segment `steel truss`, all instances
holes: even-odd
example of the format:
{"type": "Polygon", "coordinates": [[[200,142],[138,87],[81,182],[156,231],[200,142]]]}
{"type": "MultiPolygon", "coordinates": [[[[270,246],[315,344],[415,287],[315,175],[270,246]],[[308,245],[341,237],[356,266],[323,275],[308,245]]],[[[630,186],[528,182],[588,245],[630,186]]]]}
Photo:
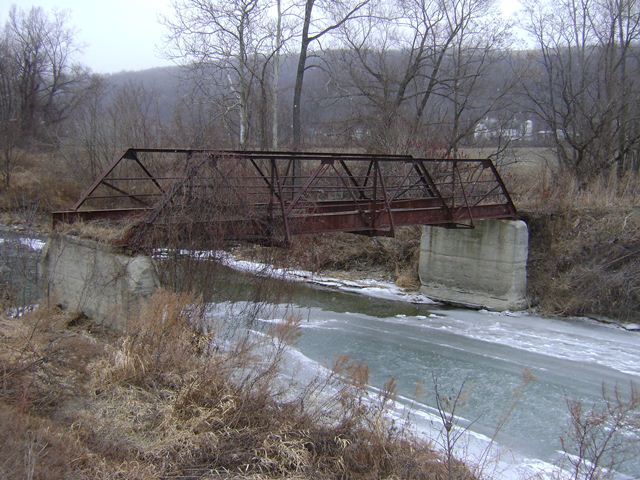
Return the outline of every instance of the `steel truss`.
{"type": "Polygon", "coordinates": [[[435,160],[404,155],[347,154],[312,152],[283,152],[130,148],[107,167],[70,210],[53,213],[53,223],[101,219],[137,218],[140,228],[176,229],[181,225],[199,225],[227,238],[290,243],[293,235],[332,232],[350,232],[369,235],[393,236],[396,227],[408,225],[436,225],[450,227],[473,227],[474,220],[516,218],[516,210],[502,179],[491,161],[486,159],[435,160]]]}

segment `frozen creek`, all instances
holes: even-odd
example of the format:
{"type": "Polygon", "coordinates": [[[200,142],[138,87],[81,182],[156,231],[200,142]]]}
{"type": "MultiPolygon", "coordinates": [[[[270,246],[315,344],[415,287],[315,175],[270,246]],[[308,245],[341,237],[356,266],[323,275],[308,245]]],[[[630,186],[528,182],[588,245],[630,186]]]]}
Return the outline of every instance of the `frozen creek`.
{"type": "MultiPolygon", "coordinates": [[[[409,295],[392,285],[374,281],[351,282],[299,272],[284,271],[238,260],[231,256],[201,252],[202,257],[215,256],[230,268],[201,288],[215,314],[235,315],[255,300],[255,274],[271,277],[266,281],[281,284],[288,282],[285,299],[280,295],[260,314],[258,324],[266,328],[292,312],[302,318],[302,335],[291,355],[292,373],[310,376],[330,365],[337,356],[345,354],[368,365],[372,391],[393,377],[397,380],[399,394],[395,414],[402,416],[407,406],[411,406],[411,419],[417,431],[436,440],[440,429],[434,415],[433,379],[437,378],[442,393],[453,396],[464,382],[464,400],[457,412],[460,425],[468,430],[459,446],[459,453],[485,464],[484,472],[491,478],[554,478],[554,464],[562,461],[560,438],[569,428],[566,399],[581,400],[587,407],[600,400],[603,386],[628,390],[631,383],[640,383],[640,334],[583,319],[550,319],[524,313],[498,313],[447,308],[419,295],[409,295]],[[525,388],[508,421],[491,443],[496,427],[510,407],[525,371],[536,377],[525,388]],[[415,399],[416,384],[421,384],[422,395],[415,399]]],[[[21,282],[25,302],[34,295],[28,285],[34,269],[24,268],[26,257],[36,257],[43,244],[40,239],[5,233],[0,238],[0,273],[12,275],[21,282]]],[[[628,431],[624,442],[629,448],[629,459],[617,468],[618,478],[640,478],[639,432],[628,431]]]]}

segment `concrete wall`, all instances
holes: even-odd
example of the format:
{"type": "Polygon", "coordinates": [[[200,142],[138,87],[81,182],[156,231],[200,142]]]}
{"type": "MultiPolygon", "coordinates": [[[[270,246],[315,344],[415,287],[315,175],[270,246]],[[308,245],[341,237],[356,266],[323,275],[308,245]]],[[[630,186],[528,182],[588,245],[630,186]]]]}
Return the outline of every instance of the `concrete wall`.
{"type": "Polygon", "coordinates": [[[423,227],[420,256],[419,271],[423,293],[434,299],[459,304],[496,310],[514,310],[527,308],[526,291],[526,267],[528,251],[528,229],[523,221],[498,220],[477,221],[475,229],[447,229],[439,227],[423,227]]]}
{"type": "Polygon", "coordinates": [[[134,314],[141,300],[151,294],[160,284],[153,261],[147,256],[129,256],[121,249],[97,242],[64,235],[52,235],[47,243],[41,259],[41,281],[47,301],[61,305],[65,308],[83,313],[96,321],[114,326],[120,325],[134,314]]]}

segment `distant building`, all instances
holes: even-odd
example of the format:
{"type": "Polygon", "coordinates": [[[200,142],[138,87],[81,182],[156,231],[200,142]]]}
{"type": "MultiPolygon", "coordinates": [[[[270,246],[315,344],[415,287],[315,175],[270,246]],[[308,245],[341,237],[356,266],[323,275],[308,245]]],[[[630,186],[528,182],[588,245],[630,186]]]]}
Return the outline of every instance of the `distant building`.
{"type": "Polygon", "coordinates": [[[533,129],[533,121],[529,119],[523,121],[515,119],[502,124],[496,117],[487,117],[476,125],[473,136],[475,141],[483,141],[501,138],[511,140],[533,140],[534,136],[533,129]]]}

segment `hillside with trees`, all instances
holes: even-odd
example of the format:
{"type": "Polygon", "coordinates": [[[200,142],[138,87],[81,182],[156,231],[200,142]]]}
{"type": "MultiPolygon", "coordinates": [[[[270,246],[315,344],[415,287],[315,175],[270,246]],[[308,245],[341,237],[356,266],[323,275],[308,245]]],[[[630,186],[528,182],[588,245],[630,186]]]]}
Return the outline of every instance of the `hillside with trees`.
{"type": "MultiPolygon", "coordinates": [[[[564,353],[554,352],[514,383],[511,371],[526,366],[543,338],[520,327],[543,316],[586,316],[637,330],[640,317],[640,0],[524,0],[517,21],[502,17],[498,0],[172,0],[173,12],[164,19],[164,53],[175,66],[97,75],[78,60],[81,47],[67,13],[16,3],[0,26],[0,231],[0,245],[20,247],[9,261],[0,254],[0,436],[0,478],[57,479],[75,478],[360,479],[384,478],[470,480],[499,477],[502,471],[486,456],[537,374],[558,376],[554,366],[564,353]],[[499,362],[495,375],[464,379],[458,389],[429,356],[416,375],[415,392],[406,411],[393,410],[402,393],[393,377],[377,389],[366,365],[342,355],[302,382],[300,352],[287,356],[312,314],[283,307],[292,284],[245,273],[237,282],[256,290],[247,297],[228,295],[223,303],[241,305],[247,318],[231,308],[224,322],[200,293],[159,290],[117,331],[44,299],[37,304],[25,295],[28,280],[40,295],[39,240],[52,232],[50,212],[70,207],[107,166],[130,147],[290,150],[407,154],[436,159],[492,158],[530,231],[527,270],[529,310],[517,326],[517,363],[509,363],[510,338],[491,344],[490,356],[474,345],[485,340],[474,331],[450,349],[472,354],[456,365],[441,338],[450,330],[444,322],[426,331],[444,364],[453,364],[461,375],[499,362]],[[484,401],[499,405],[497,384],[512,391],[494,432],[474,429],[483,422],[465,413],[466,381],[488,384],[484,401]],[[411,426],[424,383],[431,376],[436,397],[424,418],[443,433],[432,442],[411,426]],[[459,441],[467,433],[490,444],[479,457],[459,441]]],[[[298,236],[289,248],[232,244],[234,256],[261,260],[259,264],[332,274],[330,279],[384,278],[409,291],[419,289],[418,262],[422,229],[418,226],[393,229],[395,239],[346,234],[298,236]]],[[[601,406],[569,398],[564,384],[551,384],[566,395],[569,418],[560,449],[547,445],[569,470],[543,470],[544,461],[504,454],[539,470],[535,478],[610,478],[638,442],[640,394],[634,384],[609,390],[603,382],[601,406]]],[[[601,370],[613,380],[637,370],[626,350],[605,335],[571,337],[571,321],[553,319],[553,331],[566,350],[581,350],[583,357],[565,357],[572,380],[579,368],[595,379],[601,370]],[[622,359],[619,371],[597,361],[608,354],[622,359]],[[609,344],[602,352],[585,348],[583,338],[609,344]]],[[[227,282],[227,266],[209,259],[214,248],[207,242],[205,251],[156,250],[167,286],[212,288],[212,278],[227,282]]],[[[121,224],[79,222],[59,229],[89,244],[99,241],[130,245],[121,224]]],[[[392,303],[394,324],[379,330],[366,313],[367,349],[390,364],[370,338],[395,335],[406,314],[392,303]]],[[[522,444],[533,440],[551,408],[540,393],[534,399],[545,410],[523,428],[522,444]]],[[[421,323],[391,349],[404,352],[412,369],[427,347],[408,345],[421,323]]],[[[487,336],[498,337],[508,319],[486,312],[487,336]]],[[[228,202],[228,177],[199,191],[223,191],[224,202],[204,206],[225,204],[237,214],[237,203],[228,202]]],[[[148,207],[147,198],[172,198],[163,190],[142,200],[114,186],[109,187],[148,207]]],[[[358,344],[331,323],[337,337],[326,337],[323,347],[344,335],[346,345],[358,344]]],[[[587,392],[589,384],[576,377],[575,392],[587,392]]],[[[445,318],[425,311],[419,322],[445,318]]],[[[79,275],[82,292],[94,289],[79,275]]],[[[347,318],[353,308],[335,306],[347,318]]],[[[224,237],[208,232],[205,242],[224,237]]]]}
{"type": "Polygon", "coordinates": [[[68,147],[89,177],[122,147],[183,145],[228,148],[356,148],[364,151],[405,152],[455,158],[462,148],[485,142],[500,151],[510,144],[551,145],[559,165],[586,184],[615,169],[618,176],[638,167],[637,153],[640,131],[638,124],[638,7],[634,1],[564,3],[528,2],[518,28],[528,31],[532,47],[526,51],[512,49],[515,26],[501,19],[494,3],[488,0],[394,1],[293,2],[246,0],[223,2],[184,0],[175,4],[175,17],[165,20],[169,38],[165,52],[180,66],[98,76],[73,61],[78,50],[71,27],[64,13],[14,7],[2,31],[0,49],[0,128],[2,132],[3,176],[5,187],[11,186],[11,172],[20,165],[17,158],[31,149],[51,151],[68,147]]]}

